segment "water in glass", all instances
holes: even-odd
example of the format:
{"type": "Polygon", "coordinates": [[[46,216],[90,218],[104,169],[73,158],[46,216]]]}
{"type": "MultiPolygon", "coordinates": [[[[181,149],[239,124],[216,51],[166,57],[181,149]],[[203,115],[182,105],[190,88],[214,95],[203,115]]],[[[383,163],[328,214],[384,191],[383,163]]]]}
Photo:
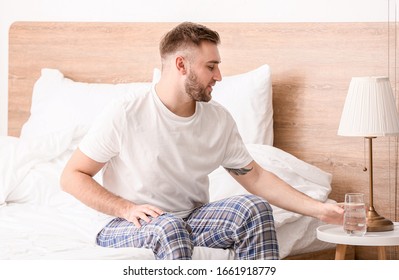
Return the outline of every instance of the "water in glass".
{"type": "Polygon", "coordinates": [[[345,199],[344,210],[345,208],[344,217],[344,230],[347,234],[357,236],[362,236],[366,233],[367,229],[366,220],[366,212],[364,200],[364,195],[360,193],[350,193],[345,195],[345,199]]]}

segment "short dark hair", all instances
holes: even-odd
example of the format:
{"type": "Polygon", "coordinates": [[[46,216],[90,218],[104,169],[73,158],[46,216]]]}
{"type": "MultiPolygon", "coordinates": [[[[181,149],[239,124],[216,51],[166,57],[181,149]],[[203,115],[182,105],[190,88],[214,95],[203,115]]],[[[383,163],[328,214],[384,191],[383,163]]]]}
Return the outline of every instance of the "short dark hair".
{"type": "Polygon", "coordinates": [[[189,22],[183,22],[165,34],[160,43],[159,47],[161,58],[163,58],[167,55],[175,52],[179,49],[183,47],[187,47],[191,45],[199,46],[202,41],[208,41],[216,44],[216,45],[220,43],[220,38],[218,33],[210,29],[203,25],[195,23],[189,22]]]}

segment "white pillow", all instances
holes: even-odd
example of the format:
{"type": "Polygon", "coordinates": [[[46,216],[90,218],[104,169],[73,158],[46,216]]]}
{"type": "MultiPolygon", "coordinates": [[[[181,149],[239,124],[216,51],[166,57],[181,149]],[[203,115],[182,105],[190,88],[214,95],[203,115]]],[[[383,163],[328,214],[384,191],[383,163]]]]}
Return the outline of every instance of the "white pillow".
{"type": "Polygon", "coordinates": [[[0,206],[7,202],[16,202],[21,203],[32,202],[36,203],[43,202],[44,198],[49,196],[54,190],[59,191],[59,177],[63,168],[83,136],[88,131],[87,127],[78,126],[72,129],[40,136],[27,138],[20,138],[8,136],[0,136],[0,153],[1,157],[0,164],[0,206]],[[42,176],[37,177],[39,170],[43,170],[42,176]]]}
{"type": "Polygon", "coordinates": [[[1,157],[0,164],[0,207],[6,202],[8,194],[10,193],[12,189],[14,184],[12,184],[20,174],[16,174],[13,169],[13,163],[15,156],[17,149],[18,151],[19,139],[11,136],[0,136],[0,153],[1,157]]]}
{"type": "MultiPolygon", "coordinates": [[[[273,118],[272,95],[272,85],[270,68],[267,64],[262,66],[254,70],[242,74],[224,77],[221,82],[216,83],[212,93],[212,98],[223,106],[229,111],[236,122],[240,133],[243,139],[244,143],[251,144],[262,144],[273,145],[273,118]]],[[[155,69],[154,72],[153,82],[156,83],[159,81],[161,74],[159,69],[155,69]]]]}
{"type": "MultiPolygon", "coordinates": [[[[296,189],[319,201],[325,202],[332,189],[331,188],[332,175],[322,170],[315,166],[305,162],[286,152],[273,146],[254,144],[247,144],[246,147],[256,162],[263,168],[272,172],[296,189]]],[[[209,175],[210,185],[209,189],[210,201],[215,201],[235,195],[246,194],[248,193],[224,168],[220,167],[214,171],[209,175]]],[[[302,216],[272,205],[273,209],[276,225],[293,221],[302,216]]]]}
{"type": "Polygon", "coordinates": [[[107,104],[113,99],[121,96],[129,92],[150,89],[151,83],[135,83],[113,84],[88,83],[76,82],[65,77],[59,70],[53,69],[42,69],[40,78],[36,82],[34,86],[32,98],[31,113],[30,117],[21,130],[21,138],[43,135],[67,129],[71,129],[77,126],[85,126],[90,125],[106,104],[107,104]]]}

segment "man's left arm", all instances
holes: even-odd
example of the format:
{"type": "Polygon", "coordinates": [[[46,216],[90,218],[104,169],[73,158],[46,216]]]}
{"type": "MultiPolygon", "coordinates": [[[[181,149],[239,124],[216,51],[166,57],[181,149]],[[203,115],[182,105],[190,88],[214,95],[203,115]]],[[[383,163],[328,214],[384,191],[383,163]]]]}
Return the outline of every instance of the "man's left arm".
{"type": "Polygon", "coordinates": [[[333,204],[320,202],[295,189],[270,171],[265,170],[254,161],[242,168],[236,169],[225,168],[248,192],[261,197],[267,200],[269,203],[284,209],[304,215],[317,218],[324,222],[334,224],[343,224],[343,210],[340,206],[333,204]]]}

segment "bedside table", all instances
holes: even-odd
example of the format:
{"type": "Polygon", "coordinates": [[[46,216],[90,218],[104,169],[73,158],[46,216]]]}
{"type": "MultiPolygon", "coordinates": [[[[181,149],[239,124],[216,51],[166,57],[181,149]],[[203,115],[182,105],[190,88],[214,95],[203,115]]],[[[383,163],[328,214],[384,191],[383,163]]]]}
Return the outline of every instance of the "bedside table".
{"type": "Polygon", "coordinates": [[[335,258],[337,260],[341,260],[345,259],[345,254],[347,245],[360,246],[370,246],[377,247],[378,259],[382,260],[386,259],[385,246],[399,246],[399,223],[394,221],[394,231],[376,232],[367,232],[363,237],[355,236],[351,236],[345,233],[342,226],[336,225],[325,225],[317,227],[317,238],[322,241],[333,243],[337,244],[335,258]]]}

